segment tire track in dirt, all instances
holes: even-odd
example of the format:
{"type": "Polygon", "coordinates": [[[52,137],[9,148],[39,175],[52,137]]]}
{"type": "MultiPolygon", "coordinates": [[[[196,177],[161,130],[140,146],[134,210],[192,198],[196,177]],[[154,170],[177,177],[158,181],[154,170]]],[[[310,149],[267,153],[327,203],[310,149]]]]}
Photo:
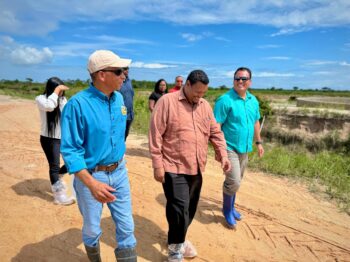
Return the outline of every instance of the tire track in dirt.
{"type": "MultiPolygon", "coordinates": [[[[243,213],[244,213],[244,219],[240,222],[238,222],[238,226],[245,226],[246,236],[252,240],[264,242],[272,249],[280,249],[284,252],[292,256],[294,254],[302,260],[305,261],[328,261],[332,260],[337,261],[350,261],[350,250],[342,245],[321,237],[314,233],[308,232],[282,222],[262,212],[251,209],[241,205],[236,205],[237,209],[243,213]]],[[[218,208],[222,206],[222,202],[216,199],[204,197],[200,197],[206,201],[218,206],[218,208]]],[[[218,213],[214,209],[212,213],[218,213]]],[[[219,212],[217,215],[222,216],[219,212]]]]}

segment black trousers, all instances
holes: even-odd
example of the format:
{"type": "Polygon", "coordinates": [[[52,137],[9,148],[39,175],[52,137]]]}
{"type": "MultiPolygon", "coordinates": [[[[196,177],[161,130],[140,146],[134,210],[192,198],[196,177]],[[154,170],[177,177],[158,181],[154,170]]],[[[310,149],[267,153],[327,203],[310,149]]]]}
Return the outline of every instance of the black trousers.
{"type": "Polygon", "coordinates": [[[40,136],[40,142],[43,150],[46,156],[49,166],[49,171],[50,181],[52,185],[58,181],[59,179],[59,174],[63,171],[59,171],[65,169],[65,165],[60,169],[60,139],[57,139],[48,137],[40,136]]]}
{"type": "Polygon", "coordinates": [[[169,227],[168,236],[168,244],[176,244],[184,242],[188,228],[192,221],[195,215],[200,195],[202,184],[202,176],[200,172],[196,175],[177,174],[166,172],[165,175],[165,183],[163,183],[163,189],[167,200],[166,207],[166,215],[169,227]]]}

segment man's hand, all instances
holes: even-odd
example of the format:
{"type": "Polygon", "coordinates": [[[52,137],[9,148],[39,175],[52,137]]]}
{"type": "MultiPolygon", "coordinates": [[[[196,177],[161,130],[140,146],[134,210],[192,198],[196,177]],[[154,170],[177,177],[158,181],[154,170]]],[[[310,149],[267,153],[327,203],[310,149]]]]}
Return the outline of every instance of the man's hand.
{"type": "Polygon", "coordinates": [[[159,182],[163,183],[165,182],[165,178],[164,177],[165,173],[164,168],[154,168],[154,179],[159,182]]]}
{"type": "Polygon", "coordinates": [[[94,180],[89,186],[89,188],[92,194],[96,200],[102,203],[106,203],[115,201],[116,199],[116,197],[111,193],[109,192],[113,192],[116,190],[115,189],[104,183],[94,180]]]}
{"type": "Polygon", "coordinates": [[[259,144],[258,146],[257,144],[258,156],[261,157],[264,155],[264,149],[262,145],[263,144],[259,144]]]}
{"type": "Polygon", "coordinates": [[[225,173],[231,170],[231,164],[228,158],[227,157],[223,157],[221,160],[221,166],[224,172],[225,173]]]}
{"type": "Polygon", "coordinates": [[[81,170],[75,174],[89,189],[96,200],[102,203],[106,203],[115,201],[116,197],[112,194],[109,192],[113,192],[116,190],[115,189],[104,183],[100,182],[93,178],[91,174],[85,169],[84,169],[82,170],[81,170]]]}

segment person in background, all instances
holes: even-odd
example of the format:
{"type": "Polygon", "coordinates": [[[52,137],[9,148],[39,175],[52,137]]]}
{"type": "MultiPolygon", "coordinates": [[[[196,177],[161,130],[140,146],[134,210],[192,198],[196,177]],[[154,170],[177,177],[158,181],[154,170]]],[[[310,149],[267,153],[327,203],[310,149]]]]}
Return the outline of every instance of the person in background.
{"type": "Polygon", "coordinates": [[[67,102],[64,91],[68,89],[60,79],[56,77],[52,77],[47,81],[44,93],[36,97],[36,103],[40,111],[41,127],[40,144],[46,156],[49,166],[49,175],[55,204],[64,205],[69,205],[75,203],[75,199],[67,196],[66,187],[60,175],[67,172],[66,167],[63,165],[60,169],[60,154],[61,132],[61,124],[60,126],[61,114],[63,108],[67,102]]]}
{"type": "Polygon", "coordinates": [[[167,84],[165,80],[164,79],[160,79],[156,82],[154,90],[149,97],[149,108],[150,112],[152,112],[154,108],[155,105],[160,97],[168,92],[167,89],[167,84]]]}
{"type": "Polygon", "coordinates": [[[201,70],[194,70],[189,74],[184,87],[180,91],[165,95],[158,101],[151,116],[149,138],[149,148],[151,155],[154,174],[154,179],[162,184],[166,199],[166,217],[169,225],[168,238],[168,261],[172,262],[183,261],[183,257],[195,257],[197,252],[193,245],[186,238],[187,231],[195,215],[200,195],[202,184],[202,177],[207,159],[208,141],[212,143],[216,154],[216,158],[221,164],[223,171],[227,172],[230,168],[230,163],[227,156],[226,145],[223,134],[215,120],[211,106],[206,100],[202,98],[207,91],[209,80],[205,72],[201,70]]]}
{"type": "Polygon", "coordinates": [[[119,91],[122,95],[124,100],[124,103],[127,109],[127,119],[125,133],[125,142],[129,134],[130,128],[134,118],[133,102],[134,98],[134,89],[133,89],[131,81],[129,77],[129,67],[125,67],[124,70],[125,79],[122,86],[119,91]]]}
{"type": "Polygon", "coordinates": [[[171,90],[170,88],[169,93],[175,92],[180,90],[182,86],[183,82],[183,77],[181,76],[177,76],[175,79],[175,85],[171,90]]]}
{"type": "Polygon", "coordinates": [[[245,67],[239,67],[234,74],[233,88],[225,94],[220,97],[215,103],[214,112],[216,120],[220,124],[226,140],[227,146],[227,151],[232,167],[230,171],[225,173],[226,177],[223,186],[223,213],[229,228],[236,228],[236,220],[241,220],[242,216],[234,207],[236,198],[236,194],[240,186],[248,160],[248,152],[252,152],[252,146],[253,138],[255,138],[255,143],[257,147],[259,157],[263,157],[264,151],[260,134],[260,121],[259,104],[256,98],[248,90],[251,84],[252,73],[250,69],[245,67]]]}
{"type": "Polygon", "coordinates": [[[116,227],[117,248],[114,250],[117,261],[130,262],[137,261],[136,248],[136,240],[134,234],[134,223],[132,215],[130,185],[124,157],[125,151],[125,132],[127,117],[127,112],[122,96],[118,91],[125,79],[124,68],[129,66],[131,60],[121,58],[111,51],[107,50],[97,50],[89,56],[88,68],[92,81],[90,87],[78,93],[71,98],[65,107],[62,116],[62,137],[61,152],[70,174],[75,173],[74,185],[77,197],[78,206],[83,218],[82,238],[89,259],[94,262],[101,261],[99,240],[102,233],[100,224],[103,206],[107,204],[116,227]]]}

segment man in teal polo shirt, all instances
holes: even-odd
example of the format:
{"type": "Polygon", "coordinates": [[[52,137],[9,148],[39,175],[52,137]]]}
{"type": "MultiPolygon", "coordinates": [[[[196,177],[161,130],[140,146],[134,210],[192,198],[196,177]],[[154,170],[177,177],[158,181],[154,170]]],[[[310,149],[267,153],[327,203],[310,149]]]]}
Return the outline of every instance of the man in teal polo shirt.
{"type": "Polygon", "coordinates": [[[259,104],[257,100],[248,90],[251,84],[251,78],[252,76],[250,68],[240,67],[235,71],[234,78],[234,87],[228,92],[220,97],[216,102],[214,110],[216,121],[220,124],[226,140],[228,155],[232,167],[231,170],[225,173],[226,178],[223,184],[223,213],[228,226],[231,228],[236,228],[236,220],[241,220],[242,216],[234,207],[237,192],[240,186],[241,180],[248,162],[248,152],[252,151],[253,138],[255,138],[255,143],[257,146],[259,158],[263,156],[264,152],[260,135],[260,125],[259,121],[260,117],[259,108],[259,104]]]}

